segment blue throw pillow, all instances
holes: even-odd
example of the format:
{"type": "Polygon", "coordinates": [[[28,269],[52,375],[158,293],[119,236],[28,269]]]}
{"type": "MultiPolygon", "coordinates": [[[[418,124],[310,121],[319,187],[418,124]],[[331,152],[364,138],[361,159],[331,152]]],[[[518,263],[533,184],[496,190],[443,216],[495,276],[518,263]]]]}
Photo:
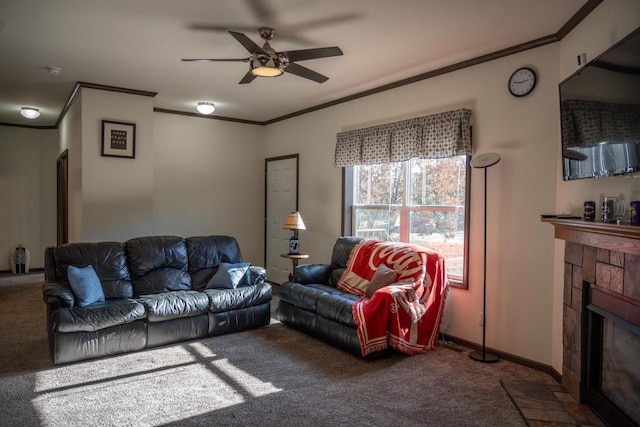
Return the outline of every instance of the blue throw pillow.
{"type": "Polygon", "coordinates": [[[216,288],[235,289],[239,287],[250,285],[249,270],[250,263],[240,263],[236,264],[224,263],[220,264],[217,271],[207,284],[206,288],[209,289],[216,288]]]}
{"type": "Polygon", "coordinates": [[[84,307],[97,302],[101,302],[105,301],[105,296],[99,279],[95,271],[91,265],[81,268],[70,265],[67,270],[67,275],[73,292],[77,300],[77,305],[84,307]]]}

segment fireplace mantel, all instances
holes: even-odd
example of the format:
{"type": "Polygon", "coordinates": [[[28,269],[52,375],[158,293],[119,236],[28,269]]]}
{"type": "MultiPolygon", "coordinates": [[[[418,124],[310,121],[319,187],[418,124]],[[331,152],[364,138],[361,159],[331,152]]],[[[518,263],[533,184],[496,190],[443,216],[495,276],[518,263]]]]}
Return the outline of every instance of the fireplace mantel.
{"type": "Polygon", "coordinates": [[[564,258],[563,311],[563,354],[562,383],[575,398],[587,404],[601,416],[607,412],[602,412],[600,404],[606,400],[597,401],[592,396],[591,369],[594,365],[590,361],[593,336],[590,332],[593,320],[591,307],[594,305],[605,310],[613,309],[612,313],[618,316],[625,313],[626,307],[619,313],[618,308],[622,306],[621,301],[640,307],[640,224],[617,224],[562,218],[543,218],[542,221],[553,225],[555,229],[555,238],[565,240],[564,258]],[[606,304],[601,306],[593,296],[605,295],[613,298],[606,304]]]}
{"type": "Polygon", "coordinates": [[[617,224],[592,221],[586,221],[579,219],[543,218],[541,221],[551,223],[555,228],[555,238],[580,244],[640,256],[640,225],[632,224],[617,224]]]}

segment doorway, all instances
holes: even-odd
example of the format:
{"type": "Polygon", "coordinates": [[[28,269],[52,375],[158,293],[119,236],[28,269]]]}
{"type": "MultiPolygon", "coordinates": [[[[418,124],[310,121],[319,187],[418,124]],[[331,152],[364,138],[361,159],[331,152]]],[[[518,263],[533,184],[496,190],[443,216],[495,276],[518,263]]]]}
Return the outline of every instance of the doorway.
{"type": "Polygon", "coordinates": [[[292,269],[292,264],[290,260],[280,255],[288,253],[291,231],[283,229],[284,222],[290,212],[298,210],[298,176],[299,154],[290,155],[265,159],[265,265],[268,281],[277,284],[287,281],[292,269]]]}
{"type": "Polygon", "coordinates": [[[68,243],[68,150],[66,150],[57,158],[57,245],[68,243]]]}

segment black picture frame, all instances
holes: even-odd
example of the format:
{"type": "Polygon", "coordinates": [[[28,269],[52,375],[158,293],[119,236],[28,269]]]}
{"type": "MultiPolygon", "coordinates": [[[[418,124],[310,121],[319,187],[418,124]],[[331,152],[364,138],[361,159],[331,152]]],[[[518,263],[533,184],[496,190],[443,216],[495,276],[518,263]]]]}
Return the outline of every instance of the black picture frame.
{"type": "Polygon", "coordinates": [[[136,123],[119,122],[106,120],[102,120],[101,156],[108,157],[114,157],[135,159],[136,123]]]}
{"type": "Polygon", "coordinates": [[[289,241],[289,254],[292,255],[299,255],[300,253],[300,242],[298,238],[296,237],[292,237],[289,241]]]}

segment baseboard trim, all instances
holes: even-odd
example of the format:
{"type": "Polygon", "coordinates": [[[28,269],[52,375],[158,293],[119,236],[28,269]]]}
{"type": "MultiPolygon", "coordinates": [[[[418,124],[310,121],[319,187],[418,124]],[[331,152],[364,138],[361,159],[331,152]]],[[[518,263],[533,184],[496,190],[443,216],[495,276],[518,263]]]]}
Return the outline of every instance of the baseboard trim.
{"type": "MultiPolygon", "coordinates": [[[[19,275],[24,275],[32,273],[39,273],[44,272],[44,268],[30,268],[30,269],[29,273],[15,274],[16,276],[19,275]]],[[[0,274],[12,274],[12,272],[9,268],[9,270],[0,270],[0,274]]]]}
{"type": "MultiPolygon", "coordinates": [[[[486,347],[486,350],[498,356],[502,359],[528,367],[548,374],[559,383],[562,383],[562,375],[551,366],[512,354],[488,347],[486,347]]],[[[448,341],[465,346],[474,350],[481,350],[482,346],[476,343],[457,337],[447,334],[441,333],[440,337],[446,341],[448,341]]]]}

